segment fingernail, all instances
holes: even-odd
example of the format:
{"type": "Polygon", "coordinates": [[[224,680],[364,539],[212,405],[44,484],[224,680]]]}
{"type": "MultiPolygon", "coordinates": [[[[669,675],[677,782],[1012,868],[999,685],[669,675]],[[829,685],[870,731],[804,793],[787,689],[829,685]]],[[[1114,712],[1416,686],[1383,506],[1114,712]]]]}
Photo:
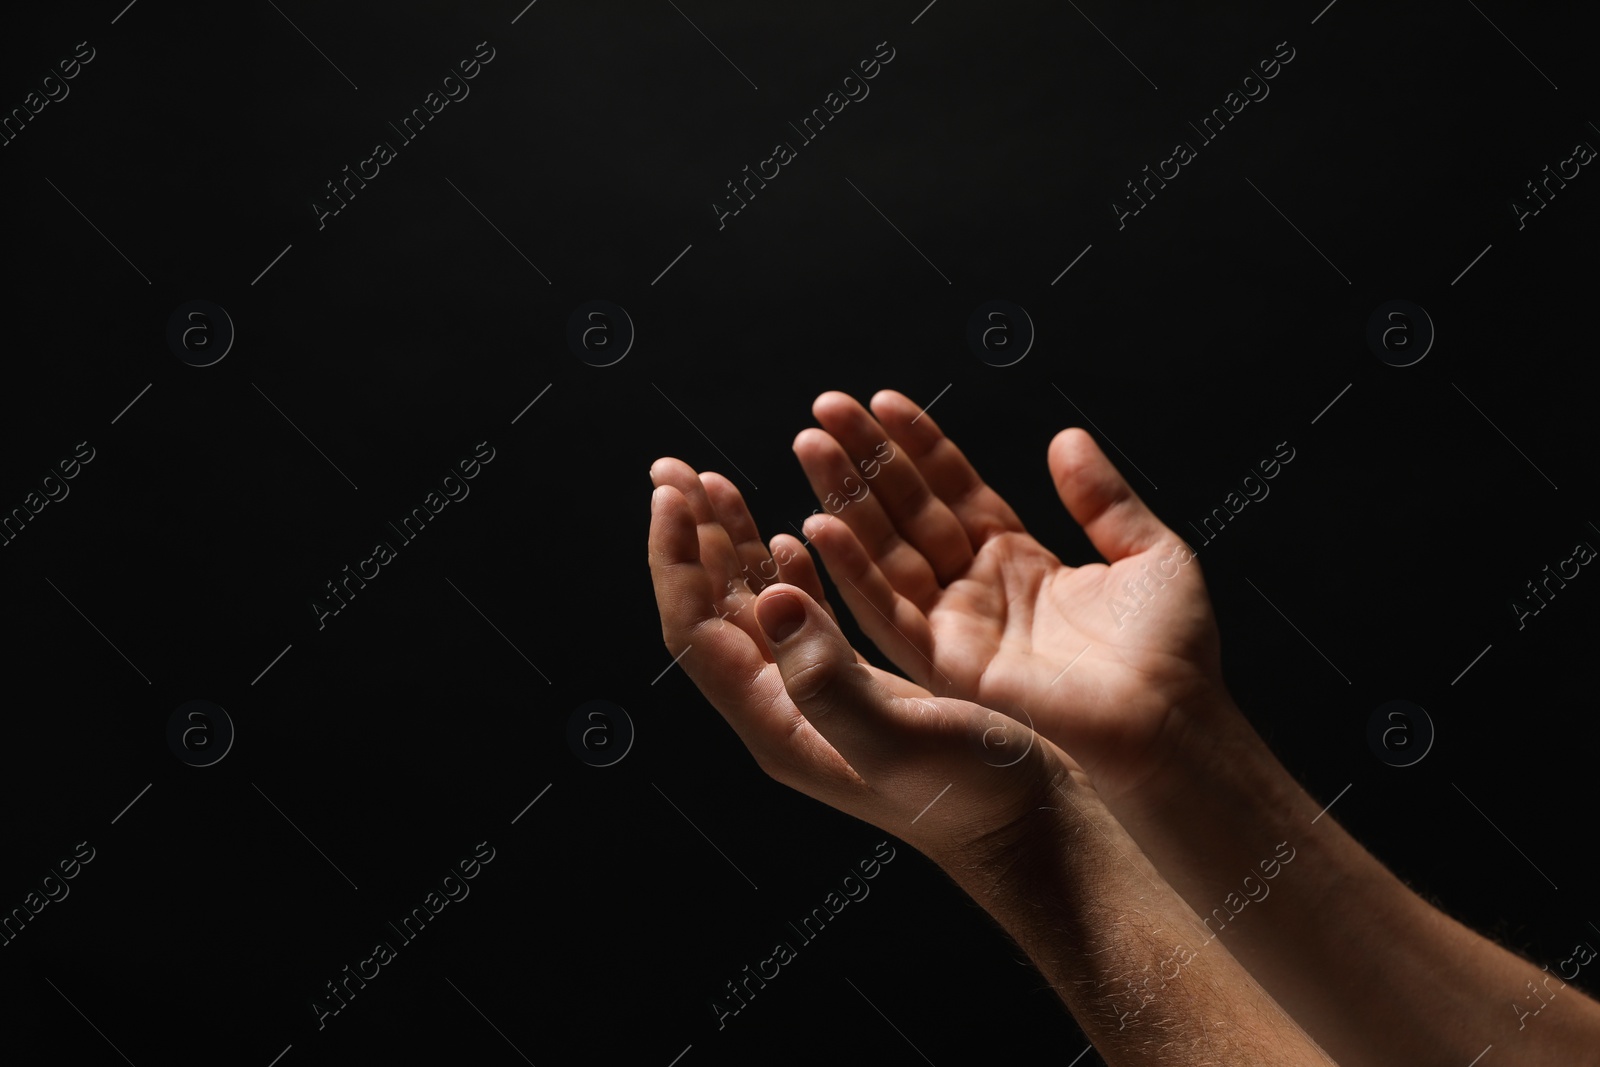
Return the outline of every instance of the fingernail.
{"type": "Polygon", "coordinates": [[[659,509],[665,488],[663,487],[658,487],[651,493],[651,513],[653,517],[659,509]]]}
{"type": "Polygon", "coordinates": [[[795,595],[784,593],[766,598],[757,605],[757,618],[768,637],[775,644],[785,641],[801,628],[806,614],[804,604],[795,595]]]}

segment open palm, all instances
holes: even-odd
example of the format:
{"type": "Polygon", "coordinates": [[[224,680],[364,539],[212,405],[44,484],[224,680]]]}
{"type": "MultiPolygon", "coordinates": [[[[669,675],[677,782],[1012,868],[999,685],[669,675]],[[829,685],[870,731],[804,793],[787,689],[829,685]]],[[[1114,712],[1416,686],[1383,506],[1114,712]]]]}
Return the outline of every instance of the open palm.
{"type": "Polygon", "coordinates": [[[976,701],[1026,722],[1073,754],[1108,796],[1134,789],[1154,768],[1149,757],[1179,709],[1209,700],[1222,691],[1218,633],[1203,579],[1187,547],[1143,503],[1083,429],[1065,429],[1051,442],[1047,462],[1060,499],[1107,562],[1068,566],[1027,532],[1013,510],[979,476],[957,447],[905,395],[883,390],[872,399],[874,415],[842,392],[824,393],[813,408],[824,428],[802,431],[793,447],[828,514],[810,517],[803,527],[863,632],[892,662],[930,690],[976,701]]]}
{"type": "Polygon", "coordinates": [[[912,682],[867,663],[849,646],[823,596],[820,579],[800,540],[785,534],[772,539],[769,559],[742,497],[729,480],[712,472],[699,474],[680,460],[665,456],[652,464],[652,514],[648,556],[665,642],[673,657],[740,736],[763,770],[779,781],[900,836],[939,862],[961,859],[1028,829],[1041,806],[1058,804],[1056,792],[1068,776],[1084,787],[1082,767],[1029,729],[971,701],[933,694],[912,682]],[[790,599],[809,622],[780,655],[756,616],[776,598],[790,599]],[[758,598],[740,578],[746,560],[775,565],[778,572],[758,598]],[[954,787],[958,796],[922,820],[935,800],[954,787]]]}

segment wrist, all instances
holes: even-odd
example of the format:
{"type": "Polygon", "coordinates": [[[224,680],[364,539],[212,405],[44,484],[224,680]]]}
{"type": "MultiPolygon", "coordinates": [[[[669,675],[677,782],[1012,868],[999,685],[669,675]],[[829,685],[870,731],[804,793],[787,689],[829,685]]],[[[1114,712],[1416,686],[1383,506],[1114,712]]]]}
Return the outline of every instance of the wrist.
{"type": "Polygon", "coordinates": [[[1137,855],[1137,847],[1118,824],[1082,771],[1063,767],[1047,778],[1037,802],[1014,820],[938,860],[940,866],[962,890],[1015,935],[1021,936],[1018,926],[1059,928],[1097,892],[1104,893],[1114,878],[1110,868],[1117,860],[1117,844],[1123,853],[1137,855]]]}
{"type": "Polygon", "coordinates": [[[1108,807],[1181,895],[1202,915],[1238,892],[1245,876],[1259,877],[1262,863],[1269,865],[1291,849],[1313,857],[1297,867],[1316,867],[1323,875],[1302,888],[1317,898],[1357,874],[1371,874],[1368,858],[1329,817],[1316,821],[1320,806],[1285,769],[1225,690],[1218,689],[1174,708],[1137,787],[1107,798],[1108,807]]]}
{"type": "Polygon", "coordinates": [[[1229,693],[1220,683],[1199,687],[1172,702],[1159,730],[1141,755],[1139,774],[1127,777],[1116,791],[1105,794],[1107,804],[1122,818],[1131,813],[1158,811],[1194,801],[1193,790],[1201,787],[1211,791],[1250,779],[1253,788],[1259,788],[1264,778],[1273,778],[1272,770],[1284,773],[1229,693]]]}

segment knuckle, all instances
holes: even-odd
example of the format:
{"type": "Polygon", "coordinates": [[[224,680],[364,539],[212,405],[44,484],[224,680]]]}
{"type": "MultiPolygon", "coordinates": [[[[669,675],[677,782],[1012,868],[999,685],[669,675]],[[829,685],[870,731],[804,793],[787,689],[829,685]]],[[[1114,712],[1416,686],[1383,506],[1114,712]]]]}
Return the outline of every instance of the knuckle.
{"type": "Polygon", "coordinates": [[[792,699],[802,707],[824,710],[836,701],[836,694],[842,680],[841,675],[843,665],[829,658],[808,652],[798,665],[789,672],[785,679],[785,685],[792,699]]]}

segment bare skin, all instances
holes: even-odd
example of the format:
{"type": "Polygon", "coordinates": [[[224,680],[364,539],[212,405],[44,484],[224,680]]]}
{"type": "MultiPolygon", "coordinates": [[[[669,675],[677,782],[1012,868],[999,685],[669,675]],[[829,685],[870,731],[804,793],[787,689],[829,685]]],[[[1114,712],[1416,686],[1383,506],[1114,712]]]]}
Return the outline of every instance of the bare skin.
{"type": "Polygon", "coordinates": [[[754,597],[736,580],[755,528],[731,484],[669,458],[654,464],[649,559],[666,646],[771,777],[898,836],[925,853],[996,918],[1031,957],[1108,1062],[1116,1067],[1159,1067],[1211,1063],[1325,1067],[1332,1062],[1226,950],[1196,951],[1205,927],[1171,887],[1165,884],[1101,802],[1088,776],[1061,748],[1012,719],[970,701],[940,696],[861,661],[820,598],[820,582],[802,545],[783,534],[771,544],[782,578],[754,597]],[[735,521],[722,523],[714,497],[735,521]]]}
{"type": "MultiPolygon", "coordinates": [[[[1251,727],[1222,682],[1219,635],[1200,566],[1182,540],[1153,514],[1082,428],[1063,429],[1052,441],[1045,460],[1056,492],[1104,560],[1068,566],[1035,539],[928,415],[902,394],[883,390],[865,407],[843,393],[823,393],[812,409],[822,427],[800,432],[793,447],[828,516],[814,515],[803,527],[864,633],[907,675],[936,691],[975,700],[1029,723],[1080,761],[1110,811],[1197,913],[1224,921],[1228,945],[1263,985],[1346,1067],[1468,1063],[1490,1046],[1513,1049],[1520,1065],[1600,1064],[1600,1004],[1564,986],[1583,950],[1541,968],[1515,956],[1424,903],[1365,850],[1293,780],[1251,727]],[[1273,884],[1271,903],[1243,907],[1239,882],[1286,840],[1300,851],[1292,872],[1273,884]],[[863,496],[845,481],[887,441],[909,461],[882,463],[863,496]],[[1112,605],[1139,604],[1131,614],[1112,605]]],[[[725,494],[726,523],[745,524],[749,517],[725,494]]]]}

